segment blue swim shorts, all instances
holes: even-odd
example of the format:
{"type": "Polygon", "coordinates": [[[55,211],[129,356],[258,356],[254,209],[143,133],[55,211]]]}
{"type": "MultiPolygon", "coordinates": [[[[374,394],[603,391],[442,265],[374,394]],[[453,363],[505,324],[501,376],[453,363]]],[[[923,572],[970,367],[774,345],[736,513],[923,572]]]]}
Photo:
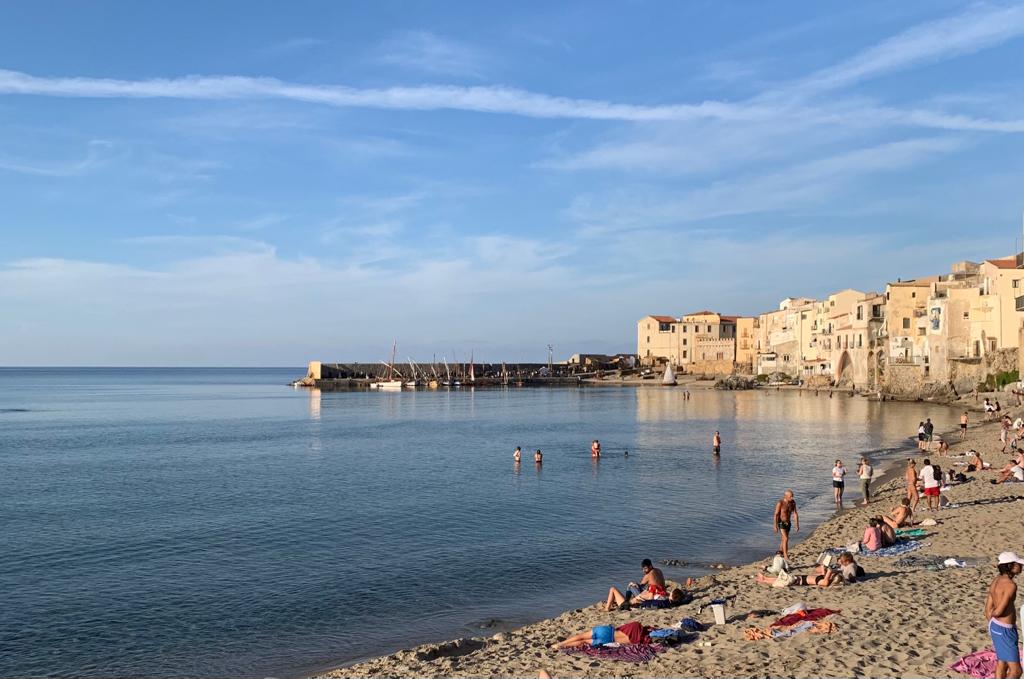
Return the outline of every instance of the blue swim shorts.
{"type": "Polygon", "coordinates": [[[989,626],[989,630],[996,655],[997,660],[1010,663],[1020,663],[1020,651],[1018,643],[1018,634],[1016,626],[1006,624],[994,619],[990,619],[989,626]]]}
{"type": "Polygon", "coordinates": [[[615,639],[615,631],[613,626],[608,625],[594,627],[592,630],[592,646],[599,646],[604,644],[613,643],[615,639]]]}

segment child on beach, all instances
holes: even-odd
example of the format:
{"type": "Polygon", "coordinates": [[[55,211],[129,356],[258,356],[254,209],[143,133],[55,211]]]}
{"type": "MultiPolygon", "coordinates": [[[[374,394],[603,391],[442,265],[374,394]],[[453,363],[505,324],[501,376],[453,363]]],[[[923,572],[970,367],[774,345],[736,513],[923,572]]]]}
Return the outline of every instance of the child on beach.
{"type": "Polygon", "coordinates": [[[842,498],[844,487],[844,478],[846,474],[846,470],[841,460],[837,459],[834,467],[832,471],[832,483],[834,491],[834,498],[837,505],[842,505],[842,498]]]}
{"type": "Polygon", "coordinates": [[[992,583],[985,602],[984,613],[989,622],[988,627],[997,659],[995,678],[1000,679],[1017,679],[1021,677],[1022,671],[1017,629],[1015,600],[1017,588],[1013,578],[1021,573],[1024,562],[1015,552],[1003,552],[998,557],[998,575],[992,583]]]}

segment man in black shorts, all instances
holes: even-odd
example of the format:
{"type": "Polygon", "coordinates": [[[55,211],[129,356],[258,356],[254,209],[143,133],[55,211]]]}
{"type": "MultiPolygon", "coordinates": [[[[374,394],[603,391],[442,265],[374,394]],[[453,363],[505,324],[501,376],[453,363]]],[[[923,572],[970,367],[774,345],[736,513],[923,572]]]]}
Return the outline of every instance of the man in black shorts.
{"type": "Polygon", "coordinates": [[[713,436],[713,454],[716,456],[720,455],[721,447],[721,438],[720,434],[718,430],[716,430],[713,436]]]}
{"type": "Polygon", "coordinates": [[[788,545],[789,533],[794,523],[796,531],[799,531],[799,518],[797,509],[792,490],[787,489],[782,498],[777,502],[773,517],[773,532],[780,533],[781,537],[780,551],[782,551],[783,558],[788,560],[788,545]]]}

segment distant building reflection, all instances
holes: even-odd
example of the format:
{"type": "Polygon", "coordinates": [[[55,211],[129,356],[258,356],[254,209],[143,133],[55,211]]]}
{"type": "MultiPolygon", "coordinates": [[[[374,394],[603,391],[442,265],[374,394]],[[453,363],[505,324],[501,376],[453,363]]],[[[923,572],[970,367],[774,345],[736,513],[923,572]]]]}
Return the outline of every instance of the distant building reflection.
{"type": "Polygon", "coordinates": [[[321,390],[318,388],[311,388],[309,391],[309,400],[308,402],[309,416],[311,420],[320,420],[321,416],[321,390]]]}

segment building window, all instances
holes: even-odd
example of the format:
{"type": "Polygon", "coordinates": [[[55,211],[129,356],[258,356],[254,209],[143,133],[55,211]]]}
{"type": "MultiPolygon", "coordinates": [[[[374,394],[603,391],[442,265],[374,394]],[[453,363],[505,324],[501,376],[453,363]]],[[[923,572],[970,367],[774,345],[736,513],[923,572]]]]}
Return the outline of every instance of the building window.
{"type": "Polygon", "coordinates": [[[859,320],[863,320],[863,309],[862,305],[857,307],[856,315],[856,319],[859,320]]]}
{"type": "Polygon", "coordinates": [[[682,358],[685,359],[687,358],[688,353],[685,349],[683,352],[682,350],[682,358]]]}
{"type": "Polygon", "coordinates": [[[688,339],[684,337],[682,340],[682,345],[685,346],[687,345],[688,341],[688,339]]]}
{"type": "Polygon", "coordinates": [[[671,325],[670,323],[664,322],[659,322],[659,332],[669,332],[671,325]]]}
{"type": "Polygon", "coordinates": [[[1016,289],[1020,287],[1019,285],[1020,283],[1020,279],[1014,279],[1012,282],[1012,287],[1016,289]]]}
{"type": "Polygon", "coordinates": [[[910,327],[910,318],[904,316],[903,321],[903,329],[909,329],[910,327]]]}
{"type": "Polygon", "coordinates": [[[651,340],[650,341],[650,336],[648,336],[646,341],[647,341],[648,345],[649,344],[651,340]]]}
{"type": "Polygon", "coordinates": [[[724,352],[718,352],[717,355],[717,359],[720,360],[724,360],[724,352]]]}
{"type": "Polygon", "coordinates": [[[965,320],[969,320],[969,312],[964,312],[963,315],[963,319],[965,320]]]}
{"type": "Polygon", "coordinates": [[[918,328],[918,335],[920,336],[924,336],[925,334],[926,329],[924,328],[918,328]]]}
{"type": "Polygon", "coordinates": [[[882,318],[882,305],[872,305],[872,316],[875,318],[882,318]]]}
{"type": "Polygon", "coordinates": [[[671,332],[674,333],[676,332],[676,328],[673,324],[673,326],[671,326],[671,332]]]}
{"type": "Polygon", "coordinates": [[[916,292],[912,292],[911,295],[912,298],[916,298],[916,292]]]}
{"type": "Polygon", "coordinates": [[[707,333],[711,333],[711,327],[709,324],[707,327],[707,333]]]}

